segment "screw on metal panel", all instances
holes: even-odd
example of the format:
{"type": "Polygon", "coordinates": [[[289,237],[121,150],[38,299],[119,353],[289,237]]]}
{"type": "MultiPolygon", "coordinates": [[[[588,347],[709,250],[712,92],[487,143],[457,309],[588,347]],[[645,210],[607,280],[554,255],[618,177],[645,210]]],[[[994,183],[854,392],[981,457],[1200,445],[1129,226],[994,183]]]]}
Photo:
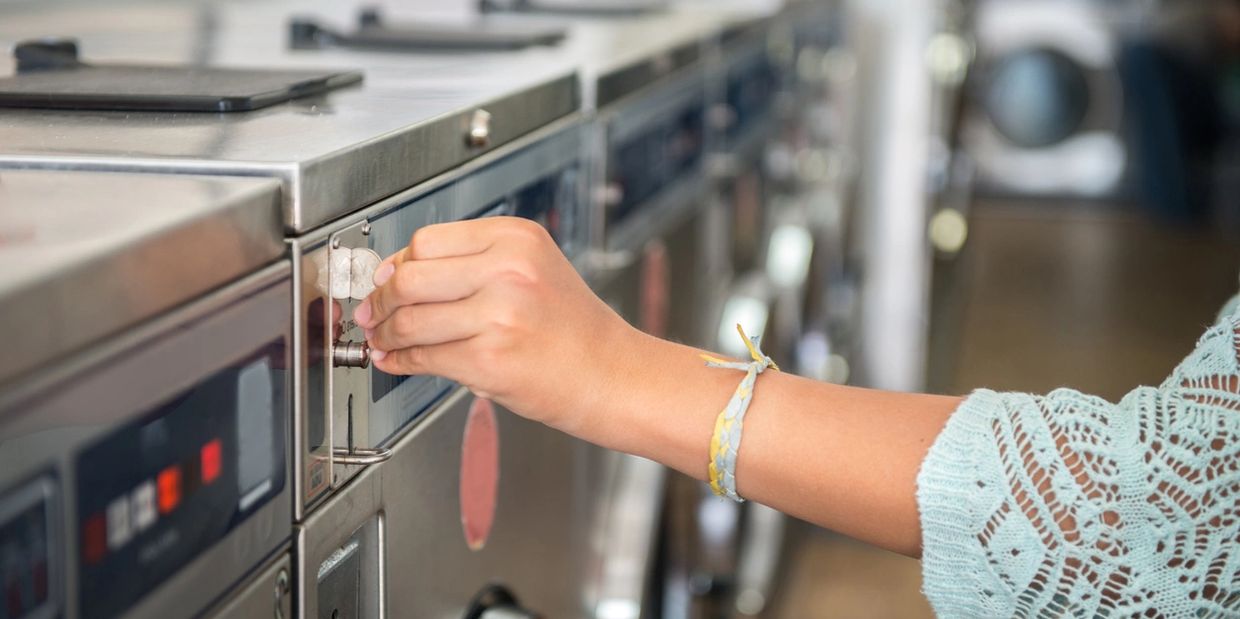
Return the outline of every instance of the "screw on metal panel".
{"type": "Polygon", "coordinates": [[[371,224],[367,221],[368,222],[364,222],[361,228],[361,233],[367,236],[371,234],[372,228],[371,224]]]}
{"type": "Polygon", "coordinates": [[[331,244],[332,249],[337,249],[339,248],[341,244],[341,239],[338,237],[336,237],[332,239],[331,244]]]}
{"type": "Polygon", "coordinates": [[[289,575],[287,569],[281,569],[276,578],[275,590],[275,611],[274,613],[275,619],[283,619],[284,615],[283,610],[283,601],[289,590],[289,575]]]}
{"type": "Polygon", "coordinates": [[[470,121],[467,136],[467,142],[470,147],[484,147],[488,145],[490,141],[490,129],[492,115],[484,109],[479,109],[474,111],[470,121]]]}

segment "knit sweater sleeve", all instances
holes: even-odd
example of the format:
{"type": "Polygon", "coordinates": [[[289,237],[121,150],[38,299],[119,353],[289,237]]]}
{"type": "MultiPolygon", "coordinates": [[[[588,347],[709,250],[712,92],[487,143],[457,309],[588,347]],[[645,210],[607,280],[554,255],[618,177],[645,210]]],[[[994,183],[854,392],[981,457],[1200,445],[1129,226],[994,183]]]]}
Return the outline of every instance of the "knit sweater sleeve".
{"type": "Polygon", "coordinates": [[[1191,354],[1161,386],[1136,388],[1116,404],[1067,389],[1041,396],[980,390],[969,396],[949,420],[921,466],[917,490],[922,523],[924,591],[939,617],[1240,617],[1240,336],[1240,316],[1233,311],[1205,334],[1191,354]]]}

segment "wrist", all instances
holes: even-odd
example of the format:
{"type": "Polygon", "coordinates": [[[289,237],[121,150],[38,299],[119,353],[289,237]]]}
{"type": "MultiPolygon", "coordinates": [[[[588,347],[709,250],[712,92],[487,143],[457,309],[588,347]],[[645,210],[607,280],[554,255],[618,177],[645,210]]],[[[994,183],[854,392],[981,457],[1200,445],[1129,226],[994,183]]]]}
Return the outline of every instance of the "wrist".
{"type": "Polygon", "coordinates": [[[618,320],[596,332],[565,371],[570,378],[563,383],[567,389],[561,394],[562,410],[546,423],[551,427],[579,438],[613,449],[621,449],[614,441],[616,432],[623,432],[631,412],[630,402],[645,380],[650,358],[660,341],[642,332],[623,321],[618,320]]]}
{"type": "Polygon", "coordinates": [[[599,362],[591,366],[597,377],[578,401],[583,403],[569,423],[554,427],[600,446],[656,460],[699,479],[705,478],[715,417],[726,403],[742,374],[708,368],[701,359],[699,350],[653,337],[625,324],[625,330],[607,347],[598,349],[599,362]]]}

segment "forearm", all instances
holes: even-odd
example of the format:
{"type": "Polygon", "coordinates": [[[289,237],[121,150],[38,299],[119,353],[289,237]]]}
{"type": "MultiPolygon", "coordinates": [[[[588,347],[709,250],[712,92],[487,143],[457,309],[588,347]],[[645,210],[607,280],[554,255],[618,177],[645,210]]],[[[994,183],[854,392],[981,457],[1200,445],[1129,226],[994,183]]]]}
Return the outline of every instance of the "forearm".
{"type": "MultiPolygon", "coordinates": [[[[915,491],[919,465],[952,411],[959,405],[960,398],[884,392],[822,383],[778,372],[766,372],[759,378],[746,421],[737,467],[738,489],[741,495],[814,523],[898,552],[916,556],[920,551],[920,531],[915,491]]],[[[628,344],[616,346],[608,357],[607,388],[593,390],[590,414],[574,417],[580,421],[566,430],[592,442],[656,460],[699,479],[706,479],[709,443],[716,417],[743,376],[741,372],[706,367],[694,349],[642,335],[626,337],[628,344]]]]}

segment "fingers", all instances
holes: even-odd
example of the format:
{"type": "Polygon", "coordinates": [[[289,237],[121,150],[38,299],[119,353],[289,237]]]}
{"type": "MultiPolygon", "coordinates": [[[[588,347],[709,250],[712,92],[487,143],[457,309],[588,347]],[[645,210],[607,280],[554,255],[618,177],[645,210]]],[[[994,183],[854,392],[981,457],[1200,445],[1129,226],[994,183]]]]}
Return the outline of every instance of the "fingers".
{"type": "Polygon", "coordinates": [[[481,254],[435,259],[405,261],[389,268],[385,273],[383,265],[376,273],[375,280],[378,287],[354,312],[354,320],[364,328],[371,329],[384,322],[401,307],[416,304],[449,302],[468,298],[474,294],[503,268],[502,261],[489,258],[481,254]]]}
{"type": "Polygon", "coordinates": [[[482,253],[492,246],[508,230],[516,226],[521,226],[525,220],[509,217],[490,217],[485,218],[428,225],[415,231],[408,245],[385,260],[395,265],[412,260],[429,260],[482,253]]]}
{"type": "Polygon", "coordinates": [[[415,346],[377,355],[372,351],[371,361],[376,368],[386,373],[396,375],[432,375],[445,377],[459,382],[468,372],[472,340],[467,339],[426,346],[415,346]]]}
{"type": "Polygon", "coordinates": [[[425,346],[445,343],[469,338],[479,333],[483,326],[481,312],[482,303],[476,296],[462,301],[442,303],[426,303],[401,307],[372,330],[367,329],[367,338],[372,350],[393,351],[416,346],[425,346]]]}
{"type": "Polygon", "coordinates": [[[344,310],[339,301],[333,299],[331,302],[331,310],[330,323],[332,324],[333,338],[338,340],[343,333],[344,327],[343,322],[344,310]]]}

